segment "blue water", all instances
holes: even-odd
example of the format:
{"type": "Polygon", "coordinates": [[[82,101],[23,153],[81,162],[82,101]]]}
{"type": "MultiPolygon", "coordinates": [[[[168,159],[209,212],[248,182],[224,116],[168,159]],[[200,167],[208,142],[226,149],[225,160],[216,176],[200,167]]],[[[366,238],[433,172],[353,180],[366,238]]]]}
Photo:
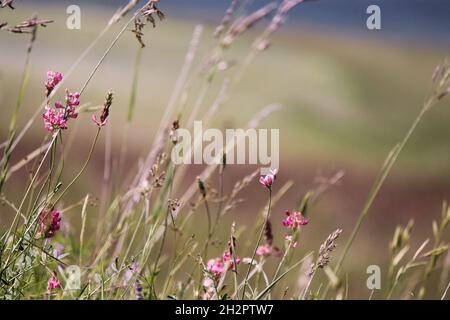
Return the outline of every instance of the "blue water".
{"type": "MultiPolygon", "coordinates": [[[[409,39],[435,41],[445,44],[450,44],[450,0],[318,0],[305,2],[293,10],[289,20],[288,27],[294,28],[305,23],[312,26],[326,30],[333,30],[345,32],[349,31],[363,34],[367,33],[366,22],[367,17],[366,10],[369,5],[375,4],[381,7],[382,30],[378,31],[379,36],[402,40],[409,39]]],[[[215,23],[223,14],[231,0],[160,0],[160,7],[166,11],[170,16],[181,17],[194,20],[203,23],[215,23]]],[[[84,5],[91,4],[115,7],[127,2],[127,0],[98,0],[94,1],[82,0],[49,0],[45,2],[76,4],[84,5]]],[[[270,0],[253,0],[255,7],[260,6],[270,0]]],[[[42,1],[30,0],[22,0],[31,4],[35,4],[42,1]]],[[[370,31],[372,36],[374,31],[370,31]]]]}

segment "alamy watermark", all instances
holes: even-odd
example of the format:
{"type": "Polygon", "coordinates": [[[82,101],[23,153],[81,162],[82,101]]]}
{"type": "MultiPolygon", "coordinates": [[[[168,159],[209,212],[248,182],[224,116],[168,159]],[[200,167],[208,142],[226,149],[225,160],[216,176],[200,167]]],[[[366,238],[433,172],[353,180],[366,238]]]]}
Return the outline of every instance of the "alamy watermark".
{"type": "MultiPolygon", "coordinates": [[[[66,27],[70,30],[81,30],[81,9],[79,5],[73,4],[67,7],[66,12],[68,16],[66,20],[66,27]]],[[[382,28],[381,23],[381,8],[377,5],[371,5],[367,7],[366,12],[369,16],[366,21],[366,25],[369,30],[379,30],[382,28]]]]}
{"type": "Polygon", "coordinates": [[[371,265],[367,267],[366,273],[370,275],[367,279],[366,284],[368,289],[371,290],[380,290],[381,288],[381,268],[377,265],[371,265]]]}
{"type": "Polygon", "coordinates": [[[171,159],[175,165],[188,164],[197,164],[216,165],[221,164],[225,154],[226,160],[226,164],[252,164],[262,166],[261,171],[262,176],[268,174],[270,169],[279,168],[279,129],[226,129],[225,133],[219,129],[211,128],[204,130],[202,121],[194,121],[193,136],[189,130],[182,128],[177,129],[174,134],[177,142],[171,153],[171,159]]]}
{"type": "Polygon", "coordinates": [[[369,30],[379,30],[382,28],[381,23],[381,8],[377,5],[371,5],[367,8],[366,13],[370,15],[369,16],[366,21],[366,25],[369,30]]]}
{"type": "Polygon", "coordinates": [[[79,266],[75,265],[70,265],[72,266],[68,266],[65,270],[66,282],[64,289],[66,291],[78,290],[81,289],[81,270],[79,266]]]}
{"type": "Polygon", "coordinates": [[[66,12],[69,16],[66,20],[66,27],[70,30],[80,30],[81,28],[81,10],[80,6],[76,5],[71,5],[67,7],[66,12]]]}

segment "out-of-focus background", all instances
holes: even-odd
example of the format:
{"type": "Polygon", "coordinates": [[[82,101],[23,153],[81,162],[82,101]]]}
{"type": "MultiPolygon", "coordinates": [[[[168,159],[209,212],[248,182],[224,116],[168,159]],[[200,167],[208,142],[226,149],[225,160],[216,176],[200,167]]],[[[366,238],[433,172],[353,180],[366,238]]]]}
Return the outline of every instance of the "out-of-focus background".
{"type": "MultiPolygon", "coordinates": [[[[429,89],[432,70],[450,51],[450,3],[436,0],[395,0],[391,1],[339,0],[319,0],[304,3],[293,10],[285,27],[274,37],[272,47],[259,55],[243,76],[241,83],[213,121],[213,126],[221,128],[242,127],[258,110],[274,102],[285,107],[264,121],[261,128],[280,128],[281,165],[278,186],[291,178],[296,184],[275,207],[273,217],[276,240],[281,246],[283,233],[280,224],[284,209],[292,209],[307,189],[314,186],[317,177],[330,176],[340,170],[346,172],[340,184],[330,189],[311,210],[310,223],[302,235],[300,247],[316,248],[337,225],[344,229],[344,238],[349,235],[376,175],[389,151],[403,136],[418,113],[429,89]],[[371,3],[381,6],[382,30],[371,31],[366,28],[366,9],[371,3]]],[[[418,243],[431,235],[431,220],[439,215],[443,200],[450,198],[450,107],[447,101],[428,113],[410,141],[370,212],[346,265],[359,298],[368,298],[369,292],[365,286],[366,269],[369,264],[386,264],[388,244],[396,224],[405,224],[412,217],[416,220],[413,243],[418,243]]],[[[199,50],[199,61],[204,57],[213,41],[212,34],[229,4],[227,0],[161,0],[159,6],[168,19],[145,31],[146,48],[143,56],[134,118],[127,144],[127,165],[133,169],[149,149],[174,85],[195,25],[204,24],[205,30],[199,50]]],[[[13,24],[29,18],[35,11],[40,18],[55,19],[53,23],[39,33],[32,57],[32,72],[18,127],[23,126],[42,101],[44,75],[49,68],[64,73],[103,28],[119,5],[128,1],[16,1],[16,11],[1,9],[0,20],[13,24]],[[67,30],[66,25],[66,7],[75,3],[81,7],[82,21],[81,30],[67,30]]],[[[102,103],[107,90],[113,88],[116,97],[107,134],[112,136],[112,152],[117,157],[120,151],[138,43],[131,32],[127,32],[103,64],[84,94],[83,101],[96,105],[102,103]]],[[[2,141],[6,138],[8,125],[18,91],[29,36],[0,32],[0,126],[2,141]]],[[[86,114],[71,126],[75,133],[67,177],[76,172],[87,154],[95,128],[86,114]]],[[[104,137],[87,172],[70,195],[75,201],[88,192],[99,197],[104,165],[104,137]]],[[[75,91],[81,87],[91,69],[122,26],[114,26],[75,71],[65,86],[75,91]]],[[[231,221],[250,225],[264,203],[265,192],[255,184],[245,196],[247,200],[228,220],[222,232],[225,238],[231,221]]],[[[35,149],[42,141],[46,133],[39,118],[25,137],[13,162],[35,149]]],[[[266,21],[238,41],[225,55],[239,64],[266,21]]],[[[229,167],[226,189],[232,188],[235,180],[252,171],[254,166],[229,167]]],[[[6,193],[14,200],[22,195],[24,173],[12,177],[17,183],[9,184],[6,193]]],[[[228,71],[216,78],[204,105],[205,110],[214,100],[228,71]]],[[[194,165],[187,179],[193,179],[200,169],[194,165]]],[[[268,2],[253,1],[252,9],[268,2]]]]}

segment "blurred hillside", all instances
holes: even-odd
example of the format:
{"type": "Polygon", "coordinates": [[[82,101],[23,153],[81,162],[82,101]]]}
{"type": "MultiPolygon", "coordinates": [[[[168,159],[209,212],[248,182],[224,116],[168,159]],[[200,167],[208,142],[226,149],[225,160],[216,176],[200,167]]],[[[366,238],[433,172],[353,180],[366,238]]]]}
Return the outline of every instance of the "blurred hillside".
{"type": "MultiPolygon", "coordinates": [[[[315,207],[311,225],[320,224],[320,233],[304,236],[317,244],[337,225],[353,226],[355,217],[364,201],[371,183],[389,151],[402,137],[417,114],[428,91],[432,70],[448,53],[448,20],[448,4],[441,1],[426,1],[431,6],[424,8],[425,1],[392,1],[403,8],[402,14],[422,12],[422,19],[404,18],[402,24],[395,24],[397,9],[389,5],[383,31],[370,32],[361,27],[353,27],[356,17],[348,18],[355,9],[361,19],[365,11],[356,10],[366,2],[347,1],[350,9],[346,16],[341,15],[335,0],[310,2],[296,10],[285,32],[277,34],[272,48],[258,56],[255,62],[245,73],[241,83],[213,121],[213,126],[221,128],[242,126],[261,108],[272,103],[281,103],[285,108],[262,123],[262,128],[279,128],[281,136],[281,165],[280,184],[292,178],[296,184],[274,211],[279,212],[294,205],[318,175],[330,175],[342,168],[346,173],[341,185],[335,188],[315,207]],[[404,33],[412,23],[416,24],[408,36],[404,33]],[[328,14],[316,19],[318,14],[327,10],[328,14]]],[[[443,200],[450,197],[450,125],[450,107],[447,101],[428,114],[403,153],[369,217],[356,248],[363,252],[361,259],[377,259],[386,252],[369,252],[363,249],[375,245],[386,248],[395,224],[406,222],[411,215],[416,217],[420,236],[429,231],[431,218],[438,215],[443,200]]],[[[226,3],[221,1],[206,18],[194,19],[201,11],[190,10],[185,16],[179,8],[181,1],[161,1],[161,7],[169,17],[155,29],[146,29],[145,41],[147,45],[142,62],[135,116],[127,145],[129,167],[134,168],[149,149],[182,63],[194,27],[199,21],[206,24],[198,61],[205,56],[212,42],[213,27],[226,3]]],[[[104,27],[115,10],[113,6],[96,5],[82,11],[82,30],[76,31],[66,30],[65,25],[67,1],[50,1],[37,5],[37,1],[21,1],[16,11],[1,11],[1,19],[12,23],[28,19],[34,11],[39,17],[55,19],[54,23],[39,32],[32,59],[32,73],[19,125],[23,125],[42,101],[45,72],[49,69],[65,71],[104,27]]],[[[107,90],[113,88],[116,97],[112,111],[112,120],[90,167],[72,195],[75,200],[87,192],[98,196],[103,172],[104,138],[111,135],[113,154],[119,154],[131,85],[133,66],[138,44],[132,33],[127,32],[102,66],[83,96],[83,103],[101,104],[107,90]]],[[[1,136],[5,138],[10,115],[18,90],[28,38],[24,35],[14,35],[2,32],[0,36],[0,105],[4,115],[0,118],[1,136]]],[[[75,151],[70,155],[72,163],[83,163],[95,130],[88,115],[84,115],[66,133],[72,135],[75,151]]],[[[90,71],[121,26],[117,24],[97,46],[65,85],[73,90],[79,89],[90,71]]],[[[46,133],[39,118],[19,147],[22,157],[35,149],[46,133]]],[[[239,62],[250,47],[258,28],[238,42],[234,48],[226,53],[227,59],[239,62]]],[[[249,193],[247,197],[252,200],[242,208],[241,221],[252,221],[259,194],[249,193]]],[[[216,98],[224,79],[232,74],[232,69],[217,77],[204,105],[205,110],[216,98]]],[[[230,168],[230,180],[227,187],[231,189],[234,179],[252,170],[248,167],[230,168]]],[[[21,195],[22,182],[6,191],[13,197],[21,195]]],[[[192,1],[196,6],[207,11],[206,1],[192,1]]],[[[65,172],[68,177],[79,169],[74,167],[65,172]]],[[[193,178],[199,168],[194,167],[189,177],[193,178]]],[[[193,98],[188,101],[189,108],[195,103],[193,98]]]]}

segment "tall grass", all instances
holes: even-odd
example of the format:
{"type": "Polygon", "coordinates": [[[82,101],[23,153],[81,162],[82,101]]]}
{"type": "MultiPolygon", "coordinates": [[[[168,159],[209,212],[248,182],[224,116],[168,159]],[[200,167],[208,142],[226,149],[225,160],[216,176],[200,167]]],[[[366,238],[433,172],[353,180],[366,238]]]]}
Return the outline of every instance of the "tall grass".
{"type": "MultiPolygon", "coordinates": [[[[230,180],[226,158],[233,146],[226,144],[220,152],[221,164],[207,166],[196,179],[189,178],[184,167],[175,166],[168,155],[178,143],[177,131],[180,126],[190,129],[196,119],[202,118],[207,125],[233,93],[260,52],[271,49],[269,45],[276,31],[283,25],[288,13],[304,1],[284,0],[267,5],[249,13],[250,1],[233,1],[215,32],[213,45],[200,57],[199,46],[204,29],[197,25],[189,42],[186,56],[153,142],[145,158],[134,168],[127,167],[127,142],[136,136],[128,134],[132,129],[139,88],[139,75],[145,37],[146,24],[156,24],[156,16],[162,20],[164,15],[159,8],[164,2],[145,1],[143,7],[138,7],[139,1],[132,1],[118,10],[103,30],[90,44],[65,75],[65,81],[103,36],[129,12],[134,11],[97,61],[80,87],[78,99],[83,99],[87,88],[119,41],[133,25],[138,47],[135,59],[126,123],[120,149],[118,170],[108,170],[100,207],[91,206],[94,196],[86,194],[74,204],[65,204],[66,196],[88,171],[110,113],[115,111],[111,91],[102,105],[92,107],[77,105],[77,113],[92,113],[95,132],[87,155],[75,175],[67,180],[63,172],[75,163],[65,157],[77,141],[68,139],[77,119],[71,119],[70,103],[65,108],[63,119],[69,126],[54,125],[39,147],[25,159],[11,165],[13,152],[46,106],[50,105],[64,81],[55,86],[17,136],[17,119],[29,79],[33,43],[38,26],[34,26],[32,38],[27,51],[24,73],[16,106],[12,111],[9,131],[4,143],[0,191],[16,182],[11,174],[25,169],[28,163],[34,162],[32,173],[23,186],[23,195],[16,205],[5,192],[0,200],[14,213],[10,223],[1,225],[0,254],[0,295],[2,299],[282,299],[344,298],[348,296],[348,281],[341,278],[346,261],[351,257],[351,248],[378,194],[404,148],[429,110],[445,98],[450,89],[450,67],[446,61],[438,67],[432,78],[432,88],[418,116],[405,136],[388,156],[351,233],[347,226],[336,226],[316,253],[310,250],[300,258],[294,253],[301,234],[319,226],[307,222],[310,206],[343,177],[341,172],[305,194],[295,210],[287,212],[284,248],[276,248],[271,226],[272,209],[293,185],[292,180],[281,186],[274,172],[262,178],[257,184],[257,170],[235,182],[231,192],[225,193],[224,184],[230,180]],[[255,188],[266,188],[269,196],[259,202],[261,209],[254,231],[236,220],[229,229],[223,222],[226,215],[240,209],[242,191],[255,188]],[[264,23],[267,18],[272,18],[242,59],[242,64],[232,65],[227,63],[226,52],[256,25],[264,23]],[[81,224],[80,230],[64,231],[65,215],[69,213],[79,213],[81,224]],[[282,287],[283,280],[295,274],[306,284],[290,293],[282,287]],[[77,265],[81,271],[78,286],[70,286],[73,280],[67,271],[71,265],[77,265]],[[234,69],[217,93],[213,85],[225,69],[234,69]],[[348,238],[339,258],[336,262],[332,254],[342,238],[348,238]],[[206,105],[206,95],[216,95],[215,102],[202,113],[206,105]],[[317,283],[316,276],[321,271],[327,276],[328,283],[317,283]],[[212,247],[221,252],[219,256],[211,256],[212,247]],[[204,223],[198,224],[200,214],[204,214],[204,223]],[[194,68],[196,62],[200,62],[200,68],[194,68]],[[275,260],[275,268],[268,267],[275,260]],[[96,230],[92,235],[86,230],[96,230]]],[[[432,224],[434,243],[431,248],[429,240],[425,241],[406,264],[401,264],[409,250],[412,225],[397,229],[391,245],[388,286],[383,298],[407,298],[407,292],[414,292],[416,298],[437,297],[446,298],[448,287],[446,275],[449,267],[442,258],[448,249],[445,236],[450,219],[450,210],[446,203],[442,210],[442,220],[432,224]],[[443,273],[439,283],[434,280],[439,272],[443,273]]],[[[263,120],[282,107],[272,103],[250,118],[247,127],[256,129],[263,120]]]]}

